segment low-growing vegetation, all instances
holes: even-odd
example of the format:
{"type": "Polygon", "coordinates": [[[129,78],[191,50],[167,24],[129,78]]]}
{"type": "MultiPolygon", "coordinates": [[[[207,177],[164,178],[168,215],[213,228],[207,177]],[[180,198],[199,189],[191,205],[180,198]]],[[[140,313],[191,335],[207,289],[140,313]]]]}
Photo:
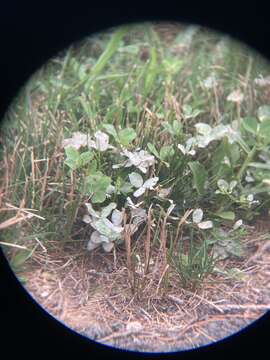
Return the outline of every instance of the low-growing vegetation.
{"type": "Polygon", "coordinates": [[[7,112],[1,132],[1,229],[4,236],[1,242],[16,272],[30,258],[39,246],[50,248],[50,241],[58,241],[61,246],[70,242],[93,257],[98,253],[113,255],[117,268],[117,258],[124,255],[129,286],[133,294],[143,296],[144,287],[155,276],[155,289],[166,294],[172,274],[178,274],[179,287],[195,290],[207,280],[208,275],[217,272],[219,262],[229,257],[242,257],[244,253],[241,239],[246,233],[247,226],[254,223],[263,214],[269,215],[270,189],[270,141],[269,66],[255,53],[222,35],[208,32],[196,26],[173,28],[173,38],[167,39],[158,25],[143,24],[121,28],[85,39],[52,59],[30,79],[7,112]]]}

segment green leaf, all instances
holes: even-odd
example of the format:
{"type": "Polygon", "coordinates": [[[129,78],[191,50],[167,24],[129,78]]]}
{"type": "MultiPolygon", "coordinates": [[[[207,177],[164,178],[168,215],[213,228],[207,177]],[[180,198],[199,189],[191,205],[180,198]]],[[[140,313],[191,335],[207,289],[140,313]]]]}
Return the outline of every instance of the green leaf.
{"type": "Polygon", "coordinates": [[[180,135],[182,132],[182,125],[179,121],[175,120],[174,119],[172,126],[174,133],[176,136],[180,135]]]}
{"type": "Polygon", "coordinates": [[[78,163],[78,167],[81,167],[86,165],[87,164],[92,160],[94,156],[93,152],[89,151],[87,151],[80,154],[78,163]]]}
{"type": "Polygon", "coordinates": [[[207,172],[203,165],[202,165],[197,161],[193,161],[195,162],[189,162],[188,164],[192,172],[193,176],[193,183],[199,195],[201,195],[204,193],[205,189],[205,185],[207,178],[207,172]]]}
{"type": "Polygon", "coordinates": [[[77,168],[80,157],[80,154],[78,150],[73,147],[69,146],[65,148],[65,152],[67,157],[65,161],[65,164],[71,168],[73,170],[75,170],[77,168]]]}
{"type": "Polygon", "coordinates": [[[159,154],[157,150],[153,144],[152,143],[148,143],[147,146],[150,152],[156,156],[158,158],[160,158],[159,154]]]}
{"type": "Polygon", "coordinates": [[[222,212],[219,212],[214,215],[216,215],[221,218],[227,220],[234,220],[235,218],[235,213],[231,211],[226,211],[222,212]]]}
{"type": "Polygon", "coordinates": [[[270,138],[270,118],[265,120],[260,124],[259,129],[259,135],[266,138],[270,138]]]}
{"type": "Polygon", "coordinates": [[[119,136],[119,140],[122,145],[126,146],[130,144],[136,137],[137,135],[134,129],[132,128],[127,128],[120,130],[118,136],[119,136]]]}
{"type": "Polygon", "coordinates": [[[118,142],[119,140],[118,135],[115,129],[114,125],[110,124],[104,124],[102,125],[105,130],[106,130],[108,134],[112,135],[118,142]]]}
{"type": "Polygon", "coordinates": [[[111,183],[111,178],[107,176],[105,176],[102,172],[99,172],[92,174],[87,177],[87,194],[92,195],[91,200],[92,203],[101,203],[105,201],[106,197],[106,191],[108,187],[111,183]]]}
{"type": "Polygon", "coordinates": [[[96,173],[97,167],[97,162],[96,160],[92,160],[88,167],[88,173],[89,175],[95,173],[96,173]]]}
{"type": "Polygon", "coordinates": [[[264,122],[266,120],[270,120],[270,106],[268,105],[262,105],[264,106],[260,106],[257,112],[257,116],[260,121],[260,122],[264,122]]]}
{"type": "Polygon", "coordinates": [[[172,135],[174,135],[174,130],[172,126],[169,122],[165,121],[167,122],[163,122],[162,125],[164,129],[172,135]]]}
{"type": "Polygon", "coordinates": [[[173,156],[174,154],[174,150],[172,145],[168,146],[163,146],[160,150],[160,159],[163,160],[164,160],[173,156]]]}
{"type": "Polygon", "coordinates": [[[244,130],[245,130],[253,134],[257,134],[258,127],[258,123],[256,119],[257,118],[251,117],[245,117],[244,119],[243,117],[241,124],[244,130]]]}

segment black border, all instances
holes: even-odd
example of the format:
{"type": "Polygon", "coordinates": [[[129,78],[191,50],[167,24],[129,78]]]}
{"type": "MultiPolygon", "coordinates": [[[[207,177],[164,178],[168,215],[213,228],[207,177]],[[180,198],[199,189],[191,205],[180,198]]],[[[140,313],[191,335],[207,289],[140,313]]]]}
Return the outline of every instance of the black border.
{"type": "MultiPolygon", "coordinates": [[[[151,6],[131,4],[119,6],[96,6],[79,1],[68,3],[46,1],[33,3],[25,1],[10,1],[0,5],[0,119],[13,98],[31,74],[48,59],[71,43],[78,40],[82,37],[118,24],[148,20],[171,20],[189,23],[197,23],[232,35],[253,47],[270,59],[270,24],[267,7],[258,1],[256,7],[243,2],[239,3],[219,2],[212,3],[191,1],[181,2],[176,6],[168,2],[151,6]]],[[[137,357],[151,357],[151,355],[122,351],[92,343],[70,331],[42,310],[20,284],[10,268],[0,248],[0,350],[10,357],[17,354],[28,357],[46,356],[86,355],[95,357],[99,355],[136,358],[137,357]]],[[[269,313],[250,325],[246,330],[216,344],[190,352],[160,355],[161,358],[212,356],[249,355],[253,356],[268,350],[267,336],[269,332],[269,313]]]]}

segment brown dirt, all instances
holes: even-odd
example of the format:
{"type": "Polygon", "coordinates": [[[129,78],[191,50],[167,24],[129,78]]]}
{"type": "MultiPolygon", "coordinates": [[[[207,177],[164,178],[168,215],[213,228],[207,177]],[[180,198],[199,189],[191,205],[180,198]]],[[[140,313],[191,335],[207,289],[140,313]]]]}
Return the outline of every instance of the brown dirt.
{"type": "Polygon", "coordinates": [[[194,348],[217,341],[237,332],[263,315],[270,307],[270,249],[269,222],[262,221],[256,229],[252,229],[244,241],[245,257],[241,259],[229,259],[218,265],[224,268],[236,267],[242,271],[242,279],[229,279],[221,274],[211,275],[199,290],[193,293],[182,288],[177,277],[172,273],[169,279],[167,289],[159,285],[160,272],[154,276],[145,278],[144,289],[139,296],[132,295],[127,279],[127,271],[123,250],[119,249],[116,258],[111,254],[106,254],[99,250],[90,254],[85,251],[83,242],[71,243],[60,248],[57,242],[50,244],[50,250],[40,249],[26,265],[26,269],[18,275],[27,279],[25,287],[42,306],[57,319],[76,331],[101,343],[108,344],[119,348],[147,352],[164,352],[194,348]]]}

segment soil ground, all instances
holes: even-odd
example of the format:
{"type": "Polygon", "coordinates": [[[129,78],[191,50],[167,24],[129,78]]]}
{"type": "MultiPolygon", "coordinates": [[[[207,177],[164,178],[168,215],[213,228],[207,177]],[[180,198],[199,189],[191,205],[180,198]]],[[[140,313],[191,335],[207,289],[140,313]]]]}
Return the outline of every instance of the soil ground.
{"type": "Polygon", "coordinates": [[[220,263],[219,268],[229,268],[236,267],[241,270],[241,279],[232,279],[220,274],[210,275],[202,286],[194,292],[182,289],[176,277],[170,277],[166,291],[159,286],[158,277],[154,279],[147,278],[142,292],[140,296],[132,294],[127,279],[127,269],[125,264],[124,251],[118,251],[116,258],[111,254],[106,254],[99,250],[90,254],[85,251],[85,243],[73,243],[60,247],[59,242],[51,243],[50,250],[40,248],[26,265],[24,270],[18,274],[26,280],[25,286],[39,304],[57,319],[76,331],[96,341],[119,348],[147,352],[167,352],[194,348],[220,340],[239,331],[263,315],[270,307],[270,251],[269,222],[265,220],[257,223],[255,228],[250,228],[249,233],[244,240],[245,255],[242,259],[230,258],[220,263]]]}

